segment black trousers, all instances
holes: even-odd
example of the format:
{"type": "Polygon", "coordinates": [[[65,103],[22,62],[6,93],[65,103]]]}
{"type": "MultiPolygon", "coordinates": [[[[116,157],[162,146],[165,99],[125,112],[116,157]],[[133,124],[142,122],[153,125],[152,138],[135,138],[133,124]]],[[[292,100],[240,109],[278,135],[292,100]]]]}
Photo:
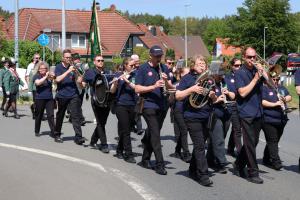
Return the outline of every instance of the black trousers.
{"type": "Polygon", "coordinates": [[[52,99],[35,99],[36,116],[35,121],[35,133],[39,133],[40,131],[41,122],[43,117],[44,111],[46,108],[47,118],[50,130],[52,135],[54,135],[54,126],[55,128],[54,119],[54,100],[52,99]]]}
{"type": "Polygon", "coordinates": [[[106,125],[108,116],[109,116],[110,109],[109,105],[108,107],[101,107],[97,106],[92,98],[91,99],[91,103],[92,107],[96,120],[97,124],[91,137],[91,139],[90,143],[95,144],[97,143],[98,139],[100,139],[101,145],[107,145],[107,140],[105,126],[106,125]]]}
{"type": "Polygon", "coordinates": [[[230,120],[225,118],[221,119],[217,117],[215,119],[214,125],[210,131],[209,137],[209,141],[207,155],[207,159],[209,163],[216,166],[221,167],[225,166],[227,164],[227,160],[225,154],[225,133],[228,129],[230,120]]]}
{"type": "Polygon", "coordinates": [[[154,152],[155,157],[157,166],[162,166],[164,165],[164,161],[162,152],[160,136],[160,131],[167,113],[167,111],[156,109],[144,108],[142,114],[147,124],[147,128],[145,131],[144,138],[143,136],[142,142],[144,145],[144,149],[142,157],[142,160],[150,160],[152,152],[154,152]]]}
{"type": "Polygon", "coordinates": [[[180,153],[182,148],[183,152],[184,153],[189,153],[188,144],[188,137],[187,139],[188,133],[187,128],[185,123],[182,111],[176,108],[175,107],[173,111],[174,123],[174,127],[175,139],[176,143],[175,152],[176,152],[180,153]]]}
{"type": "Polygon", "coordinates": [[[237,157],[236,161],[235,162],[236,166],[240,169],[244,168],[247,164],[249,171],[249,176],[253,177],[258,176],[258,167],[256,157],[256,147],[259,141],[259,134],[261,130],[262,126],[262,119],[260,118],[241,118],[242,131],[243,139],[243,145],[240,153],[237,157]]]}
{"type": "MultiPolygon", "coordinates": [[[[242,138],[241,125],[240,118],[238,114],[238,112],[237,105],[235,104],[233,105],[231,105],[229,109],[231,110],[231,120],[232,128],[228,143],[228,151],[233,152],[236,147],[236,149],[237,153],[239,154],[242,147],[242,138]]],[[[227,131],[224,133],[227,134],[227,131]]]]}
{"type": "Polygon", "coordinates": [[[117,148],[117,152],[122,153],[125,151],[125,155],[128,156],[132,156],[132,148],[130,134],[131,130],[131,126],[130,125],[134,122],[135,114],[134,110],[134,106],[129,106],[117,105],[116,108],[116,114],[118,121],[118,133],[119,139],[117,148]]]}
{"type": "MultiPolygon", "coordinates": [[[[84,95],[85,94],[85,90],[82,90],[82,92],[79,96],[80,102],[80,120],[81,122],[85,120],[84,116],[83,115],[82,107],[84,95]]],[[[70,106],[68,106],[67,111],[68,115],[70,112],[70,106]]]]}
{"type": "Polygon", "coordinates": [[[263,130],[265,135],[266,141],[266,145],[264,151],[264,155],[263,160],[268,161],[266,162],[270,161],[273,164],[281,163],[281,161],[279,155],[279,151],[278,144],[283,133],[286,123],[274,124],[265,122],[263,125],[263,130]]]}
{"type": "Polygon", "coordinates": [[[55,136],[60,136],[64,117],[66,111],[68,106],[69,106],[70,110],[70,117],[72,120],[72,125],[75,132],[75,137],[81,138],[82,136],[82,132],[80,120],[80,99],[77,95],[76,97],[70,98],[57,98],[58,112],[57,110],[56,117],[55,136]]]}
{"type": "Polygon", "coordinates": [[[192,119],[194,120],[189,119],[185,119],[185,122],[192,141],[193,143],[193,147],[192,158],[190,164],[189,170],[193,172],[196,172],[197,177],[201,179],[205,179],[208,178],[208,167],[207,160],[205,156],[205,142],[208,136],[208,130],[207,125],[208,123],[206,119],[205,121],[198,119],[192,119]]]}
{"type": "Polygon", "coordinates": [[[3,100],[2,99],[1,109],[5,110],[4,109],[4,107],[7,101],[8,95],[7,97],[6,91],[4,86],[2,86],[3,100]]]}

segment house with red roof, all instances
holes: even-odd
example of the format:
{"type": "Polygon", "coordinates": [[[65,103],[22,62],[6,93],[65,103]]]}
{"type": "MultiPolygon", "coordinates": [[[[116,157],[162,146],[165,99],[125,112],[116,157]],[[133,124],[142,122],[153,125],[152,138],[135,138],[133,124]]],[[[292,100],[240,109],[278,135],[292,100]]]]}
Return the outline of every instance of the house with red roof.
{"type": "Polygon", "coordinates": [[[241,47],[235,46],[228,44],[229,38],[216,38],[216,41],[214,49],[214,54],[216,57],[223,56],[233,56],[238,53],[241,53],[241,47]]]}
{"type": "MultiPolygon", "coordinates": [[[[115,5],[112,5],[110,9],[100,11],[100,7],[98,7],[98,19],[100,26],[100,36],[103,56],[108,57],[119,55],[124,56],[132,54],[133,44],[134,38],[145,34],[134,24],[126,18],[116,11],[115,5]]],[[[50,45],[54,44],[59,50],[61,47],[61,32],[62,28],[61,19],[61,10],[57,9],[47,9],[27,8],[19,9],[19,40],[29,40],[33,41],[37,39],[40,34],[45,30],[50,39],[50,45]]],[[[86,55],[88,52],[88,45],[89,31],[92,11],[72,10],[66,10],[66,48],[70,48],[74,53],[76,52],[82,55],[86,55]]],[[[6,22],[6,26],[4,31],[8,39],[14,39],[14,18],[13,16],[6,22]]]]}

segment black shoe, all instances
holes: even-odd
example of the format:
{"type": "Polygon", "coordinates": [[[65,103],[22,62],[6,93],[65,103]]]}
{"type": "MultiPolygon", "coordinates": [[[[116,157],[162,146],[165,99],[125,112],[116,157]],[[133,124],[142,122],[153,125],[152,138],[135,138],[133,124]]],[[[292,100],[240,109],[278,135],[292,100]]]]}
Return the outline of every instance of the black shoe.
{"type": "Polygon", "coordinates": [[[278,171],[280,171],[282,168],[283,167],[281,163],[273,163],[272,168],[278,171]]]}
{"type": "Polygon", "coordinates": [[[221,174],[226,174],[227,173],[227,169],[223,166],[220,166],[216,168],[215,171],[221,174]]]}
{"type": "Polygon", "coordinates": [[[188,172],[189,177],[195,180],[197,179],[196,171],[194,170],[189,169],[188,172]]]}
{"type": "Polygon", "coordinates": [[[108,145],[101,145],[100,150],[102,152],[107,154],[108,153],[109,153],[108,145]]]}
{"type": "Polygon", "coordinates": [[[250,182],[258,184],[262,184],[264,182],[263,179],[262,180],[259,176],[255,176],[253,177],[249,177],[248,180],[250,182]]]}
{"type": "Polygon", "coordinates": [[[134,157],[132,156],[124,156],[124,160],[129,163],[136,163],[136,161],[134,157]]]}
{"type": "Polygon", "coordinates": [[[201,185],[207,187],[211,186],[213,184],[213,180],[212,182],[209,178],[206,178],[204,179],[201,180],[200,178],[197,182],[201,185]]]}
{"type": "Polygon", "coordinates": [[[155,172],[158,174],[163,175],[167,175],[167,171],[166,171],[164,166],[156,166],[155,168],[155,172]]]}
{"type": "Polygon", "coordinates": [[[87,123],[84,119],[81,123],[81,126],[85,126],[86,122],[87,123]]]}
{"type": "Polygon", "coordinates": [[[20,116],[17,114],[15,114],[14,117],[16,119],[20,119],[20,116]]]}
{"type": "Polygon", "coordinates": [[[172,157],[176,158],[181,159],[181,153],[179,152],[175,152],[171,154],[170,153],[170,157],[172,157]]]}
{"type": "Polygon", "coordinates": [[[96,143],[92,142],[90,142],[89,146],[94,147],[92,148],[97,148],[97,147],[96,143]]]}
{"type": "Polygon", "coordinates": [[[139,132],[138,130],[136,134],[138,135],[142,135],[144,132],[144,130],[139,130],[139,132]]]}
{"type": "Polygon", "coordinates": [[[40,135],[37,131],[35,134],[36,137],[39,137],[40,135]]]}
{"type": "Polygon", "coordinates": [[[117,153],[113,155],[115,157],[119,159],[123,159],[124,157],[122,152],[117,152],[117,153]]]}
{"type": "Polygon", "coordinates": [[[63,139],[59,136],[55,136],[54,141],[58,143],[63,143],[63,139]]]}
{"type": "Polygon", "coordinates": [[[229,150],[229,148],[227,151],[227,155],[229,155],[235,158],[237,157],[237,153],[233,150],[229,150]]]}
{"type": "Polygon", "coordinates": [[[79,137],[75,138],[74,142],[78,145],[81,145],[86,142],[84,141],[87,140],[83,137],[79,137]]]}
{"type": "Polygon", "coordinates": [[[6,117],[8,117],[8,113],[7,112],[3,112],[2,115],[6,117]]]}
{"type": "Polygon", "coordinates": [[[238,168],[236,164],[234,163],[232,163],[233,167],[233,174],[239,177],[243,178],[247,178],[248,176],[247,169],[245,168],[242,169],[238,168]]]}
{"type": "Polygon", "coordinates": [[[138,163],[138,165],[146,169],[153,169],[151,165],[149,160],[142,160],[142,161],[138,163]]]}
{"type": "Polygon", "coordinates": [[[2,106],[0,109],[2,111],[4,111],[4,108],[2,106]]]}
{"type": "Polygon", "coordinates": [[[189,163],[190,163],[192,156],[188,151],[187,153],[183,153],[182,156],[182,158],[181,158],[184,162],[189,163]]]}

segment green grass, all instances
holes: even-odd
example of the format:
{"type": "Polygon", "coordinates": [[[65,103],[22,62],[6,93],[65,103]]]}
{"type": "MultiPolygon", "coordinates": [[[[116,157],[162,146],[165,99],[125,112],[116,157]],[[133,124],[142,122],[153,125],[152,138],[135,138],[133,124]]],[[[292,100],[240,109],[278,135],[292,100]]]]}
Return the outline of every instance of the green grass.
{"type": "Polygon", "coordinates": [[[289,86],[285,86],[288,90],[290,94],[292,97],[292,101],[289,103],[288,104],[289,107],[295,107],[299,108],[299,97],[296,92],[296,87],[295,89],[294,83],[290,84],[289,86]]]}

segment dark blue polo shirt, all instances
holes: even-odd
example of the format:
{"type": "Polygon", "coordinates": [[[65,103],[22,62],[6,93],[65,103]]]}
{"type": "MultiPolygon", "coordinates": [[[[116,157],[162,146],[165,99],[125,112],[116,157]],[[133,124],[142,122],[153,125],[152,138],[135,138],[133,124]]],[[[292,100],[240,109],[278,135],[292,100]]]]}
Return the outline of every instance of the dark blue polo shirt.
{"type": "MultiPolygon", "coordinates": [[[[184,113],[184,118],[189,119],[197,119],[204,120],[208,118],[212,109],[208,102],[205,106],[199,109],[195,108],[192,107],[189,103],[189,96],[186,98],[185,98],[183,106],[184,113]]],[[[199,75],[192,72],[191,72],[182,77],[182,78],[177,88],[178,90],[182,91],[186,89],[191,87],[191,86],[195,85],[196,79],[197,79],[199,75]]]]}
{"type": "MultiPolygon", "coordinates": [[[[288,120],[287,119],[283,112],[281,107],[279,106],[270,108],[268,107],[264,107],[264,121],[268,123],[281,123],[283,119],[284,120],[288,120]]],[[[263,88],[263,93],[262,97],[264,101],[265,100],[274,103],[278,101],[279,99],[277,95],[277,91],[268,87],[269,86],[264,85],[263,88]]],[[[278,90],[282,96],[286,96],[290,94],[289,93],[287,89],[283,86],[280,86],[279,85],[278,90]]]]}
{"type": "MultiPolygon", "coordinates": [[[[118,85],[116,97],[117,105],[132,106],[134,106],[136,103],[137,98],[134,89],[133,89],[123,80],[119,79],[118,81],[118,85]]],[[[128,80],[133,83],[135,84],[135,78],[136,74],[135,71],[133,72],[131,72],[129,77],[128,80]]],[[[115,76],[116,78],[124,74],[122,72],[118,72],[115,76]]]]}
{"type": "MultiPolygon", "coordinates": [[[[243,98],[238,94],[236,99],[239,112],[239,116],[242,118],[255,118],[262,117],[263,112],[262,103],[262,93],[263,81],[261,80],[260,79],[252,90],[247,96],[243,98]]],[[[255,75],[256,71],[257,71],[256,68],[250,69],[246,68],[243,64],[239,70],[235,72],[235,85],[237,90],[240,88],[247,86],[252,80],[255,75]]]]}
{"type": "Polygon", "coordinates": [[[235,79],[234,74],[231,70],[231,72],[225,75],[225,82],[229,91],[232,92],[234,92],[236,95],[237,93],[235,85],[235,79]]]}
{"type": "MultiPolygon", "coordinates": [[[[36,84],[36,94],[35,99],[53,99],[52,88],[52,81],[51,81],[47,79],[46,79],[43,84],[38,86],[36,84]]],[[[40,79],[43,77],[38,73],[33,76],[33,82],[35,82],[35,81],[40,79]]]]}
{"type": "MultiPolygon", "coordinates": [[[[224,103],[220,102],[221,103],[213,104],[212,103],[213,110],[217,117],[221,119],[229,118],[230,115],[229,114],[228,109],[225,109],[225,107],[224,103]]],[[[215,90],[214,90],[217,97],[220,97],[218,96],[222,95],[220,83],[216,83],[215,90]]],[[[223,84],[225,84],[224,82],[223,84]]]]}
{"type": "Polygon", "coordinates": [[[295,86],[300,86],[300,69],[297,69],[294,75],[295,81],[295,86]]]}
{"type": "MultiPolygon", "coordinates": [[[[109,83],[112,79],[113,81],[114,75],[112,74],[107,70],[102,71],[98,70],[95,68],[91,68],[89,69],[88,69],[84,75],[83,80],[83,82],[88,83],[90,87],[90,92],[91,96],[94,95],[94,90],[93,83],[94,85],[96,75],[100,73],[104,74],[108,82],[109,83]]],[[[109,87],[111,86],[110,84],[109,87]]]]}
{"type": "MultiPolygon", "coordinates": [[[[75,97],[79,95],[79,92],[76,83],[75,76],[75,72],[72,72],[68,74],[61,82],[57,83],[57,92],[56,97],[61,98],[71,98],[75,97]]],[[[67,71],[69,67],[64,67],[62,63],[61,63],[57,65],[55,69],[55,75],[56,77],[61,75],[67,71]]]]}
{"type": "MultiPolygon", "coordinates": [[[[136,82],[136,85],[146,86],[150,86],[155,84],[160,78],[159,73],[159,67],[153,67],[147,62],[142,65],[141,65],[137,71],[135,82],[136,82]]],[[[144,108],[148,108],[157,109],[167,110],[168,108],[167,99],[163,94],[163,88],[156,88],[156,89],[150,92],[141,94],[141,96],[145,98],[144,104],[144,108]]],[[[163,72],[168,75],[168,79],[170,79],[169,75],[169,71],[167,67],[166,66],[162,64],[161,66],[162,72],[163,72]]]]}

